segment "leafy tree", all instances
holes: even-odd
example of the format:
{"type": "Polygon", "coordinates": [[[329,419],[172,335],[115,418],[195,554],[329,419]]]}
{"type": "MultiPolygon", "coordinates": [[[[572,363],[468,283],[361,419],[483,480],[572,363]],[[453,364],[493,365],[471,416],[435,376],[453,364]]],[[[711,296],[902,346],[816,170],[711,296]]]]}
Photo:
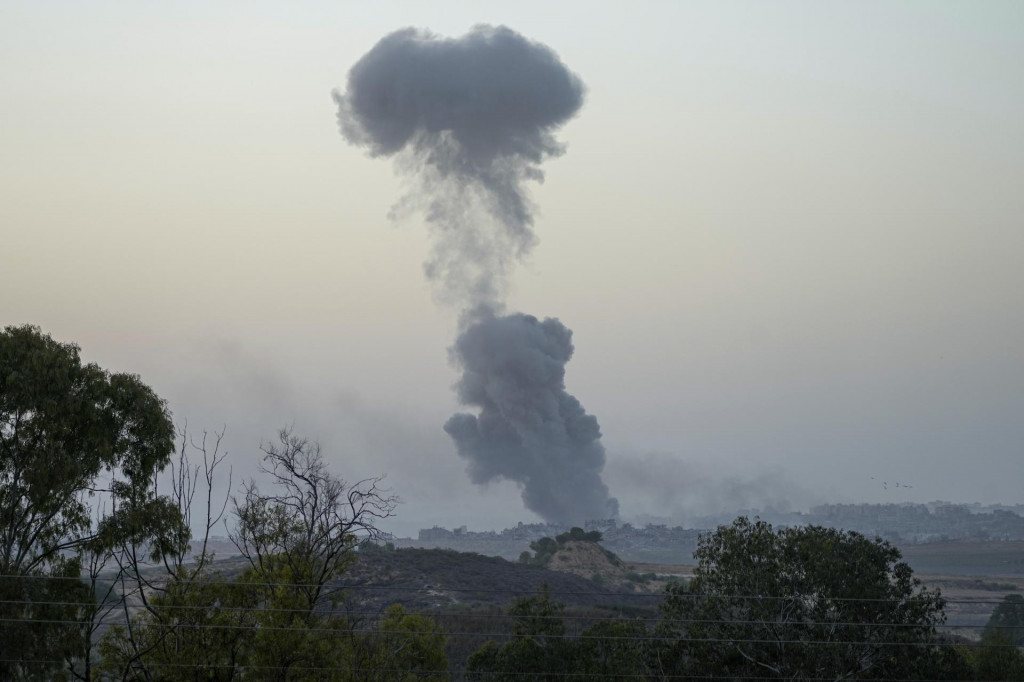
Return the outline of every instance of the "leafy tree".
{"type": "Polygon", "coordinates": [[[507,609],[507,613],[514,621],[512,638],[501,646],[490,640],[468,658],[466,670],[471,679],[501,682],[523,679],[525,672],[536,675],[526,678],[537,680],[560,680],[573,670],[575,664],[573,646],[566,634],[564,619],[565,604],[551,600],[548,586],[544,585],[536,595],[517,600],[507,609]]]}
{"type": "MultiPolygon", "coordinates": [[[[248,566],[231,581],[210,573],[204,548],[193,571],[182,565],[167,567],[167,585],[152,584],[160,596],[145,598],[145,610],[122,627],[112,629],[102,644],[107,674],[115,678],[157,680],[194,679],[235,680],[361,680],[348,671],[365,669],[358,657],[378,663],[376,639],[358,636],[353,623],[335,613],[344,595],[331,585],[355,559],[358,543],[379,538],[376,521],[390,515],[398,500],[379,487],[380,478],[350,484],[328,472],[317,444],[282,430],[276,444],[265,445],[262,471],[271,482],[265,491],[252,479],[243,485],[241,499],[234,499],[231,538],[248,566]],[[181,661],[197,663],[183,671],[181,661]]],[[[423,663],[433,639],[421,638],[395,650],[408,654],[407,661],[423,663]]],[[[391,622],[399,631],[407,621],[393,613],[391,622]]],[[[191,494],[185,494],[183,505],[191,501],[191,494]]],[[[400,632],[387,641],[396,642],[400,632]]],[[[176,489],[189,489],[185,482],[176,489]]],[[[208,488],[212,486],[207,466],[208,488]]],[[[208,511],[207,534],[211,525],[208,511]]]]}
{"type": "Polygon", "coordinates": [[[355,668],[360,672],[354,678],[371,682],[411,682],[415,680],[425,680],[429,682],[443,682],[449,680],[448,659],[445,651],[446,637],[439,626],[429,617],[409,613],[400,605],[395,604],[387,608],[379,626],[379,632],[376,637],[364,638],[364,649],[369,649],[370,655],[364,656],[355,668]]]}
{"type": "Polygon", "coordinates": [[[0,656],[0,680],[25,680],[46,679],[57,671],[67,659],[73,666],[83,650],[83,633],[77,622],[84,620],[84,611],[92,599],[86,583],[78,580],[81,564],[75,557],[55,563],[45,571],[37,570],[22,576],[7,574],[0,581],[0,656]]]}
{"type": "Polygon", "coordinates": [[[512,639],[500,645],[490,640],[470,656],[467,662],[467,678],[500,682],[527,679],[533,680],[594,679],[620,677],[644,680],[652,671],[650,663],[653,652],[651,634],[643,621],[622,619],[600,621],[582,630],[578,636],[570,636],[565,625],[565,604],[552,600],[546,584],[533,596],[515,601],[506,611],[514,621],[512,639]]]}
{"type": "Polygon", "coordinates": [[[548,564],[555,553],[559,548],[559,543],[555,540],[549,537],[543,537],[530,543],[530,549],[534,551],[533,556],[527,551],[521,553],[519,560],[522,563],[544,566],[548,564]]]}
{"type": "Polygon", "coordinates": [[[239,672],[248,662],[257,622],[258,604],[255,593],[246,586],[201,569],[192,572],[183,571],[171,578],[160,593],[149,600],[144,611],[127,622],[113,625],[99,642],[100,663],[97,667],[101,679],[166,681],[189,680],[224,682],[239,678],[239,672]]]}
{"type": "Polygon", "coordinates": [[[234,502],[235,528],[230,537],[257,576],[276,574],[286,578],[296,585],[293,591],[300,596],[303,607],[310,611],[330,601],[329,581],[340,575],[355,558],[358,542],[381,537],[376,524],[393,513],[399,499],[380,487],[382,478],[370,478],[350,484],[328,472],[319,444],[293,435],[286,429],[279,432],[279,442],[263,446],[265,458],[259,470],[270,479],[274,492],[263,492],[253,479],[244,485],[242,498],[234,502]]]}
{"type": "Polygon", "coordinates": [[[983,680],[1024,680],[1024,653],[1018,648],[1024,645],[1024,597],[1019,594],[1009,594],[995,608],[982,634],[980,645],[969,648],[968,655],[974,669],[974,679],[983,680]]]}
{"type": "MultiPolygon", "coordinates": [[[[549,537],[543,537],[530,543],[530,548],[535,553],[531,555],[529,551],[521,552],[519,559],[520,563],[543,566],[547,566],[556,552],[570,541],[577,541],[597,543],[603,538],[600,531],[593,531],[587,532],[578,527],[574,527],[569,531],[558,535],[553,539],[549,537]]],[[[620,563],[619,558],[605,550],[606,555],[616,564],[620,563]]]]}
{"type": "Polygon", "coordinates": [[[652,658],[656,653],[651,633],[642,620],[617,619],[598,622],[583,630],[579,638],[575,640],[574,673],[580,680],[592,676],[596,679],[606,679],[620,677],[624,679],[654,679],[653,674],[652,658]]]}
{"type": "Polygon", "coordinates": [[[117,621],[98,642],[102,658],[91,676],[88,667],[77,679],[164,680],[187,678],[195,669],[182,667],[185,660],[206,665],[214,679],[233,679],[230,666],[217,659],[219,652],[210,643],[237,637],[239,632],[228,632],[229,615],[237,615],[242,607],[221,611],[221,605],[246,598],[236,590],[225,592],[208,568],[214,557],[208,550],[210,533],[223,517],[228,499],[215,508],[212,494],[216,472],[227,456],[220,448],[224,432],[216,433],[212,451],[207,447],[208,435],[205,431],[197,442],[184,426],[180,432],[181,446],[177,460],[170,463],[170,494],[164,498],[175,510],[185,532],[158,537],[156,542],[131,532],[122,532],[116,527],[109,531],[116,542],[105,546],[104,553],[90,552],[89,579],[106,584],[105,599],[93,609],[88,626],[95,635],[105,622],[117,621]],[[192,516],[199,486],[205,487],[205,524],[192,516]],[[189,528],[200,529],[195,545],[189,528]],[[105,568],[103,581],[96,580],[105,568]],[[194,462],[195,455],[201,455],[201,462],[194,462]]]}
{"type": "Polygon", "coordinates": [[[555,539],[560,546],[570,541],[600,542],[603,536],[601,532],[596,530],[588,532],[579,527],[572,527],[569,531],[557,535],[555,539]]]}
{"type": "Polygon", "coordinates": [[[0,662],[0,679],[41,678],[55,666],[31,660],[71,659],[90,646],[80,641],[81,628],[65,623],[46,623],[42,620],[73,621],[82,618],[90,594],[75,580],[81,573],[83,551],[103,552],[127,535],[146,542],[157,556],[166,547],[167,539],[188,534],[170,501],[156,494],[152,478],[167,465],[174,450],[174,430],[165,403],[135,375],[107,372],[96,365],[81,363],[78,345],[57,342],[34,326],[6,327],[0,335],[0,576],[0,650],[18,653],[23,663],[0,662]],[[94,509],[89,500],[101,492],[108,512],[94,509]],[[41,602],[76,602],[84,606],[58,606],[41,602]],[[29,604],[11,604],[19,599],[29,604]]]}
{"type": "Polygon", "coordinates": [[[681,674],[687,670],[739,676],[852,678],[918,675],[935,667],[935,649],[920,645],[938,641],[935,626],[944,622],[944,601],[938,592],[922,587],[895,547],[880,539],[870,540],[857,533],[813,526],[775,530],[769,523],[743,517],[700,538],[695,555],[699,562],[690,585],[669,585],[662,609],[665,619],[660,632],[676,640],[660,654],[668,673],[681,674]]]}
{"type": "MultiPolygon", "coordinates": [[[[255,664],[285,672],[306,667],[320,667],[327,662],[324,649],[330,629],[339,625],[329,615],[343,596],[329,585],[356,559],[356,548],[361,540],[378,538],[377,522],[391,515],[398,500],[380,487],[381,478],[371,478],[351,484],[329,473],[324,462],[319,444],[281,430],[278,443],[263,446],[265,456],[261,471],[273,483],[271,492],[261,491],[255,480],[244,484],[242,498],[234,501],[235,528],[230,537],[249,565],[247,581],[262,585],[260,600],[265,607],[253,652],[255,664]]],[[[287,679],[301,679],[290,674],[287,679]]]]}
{"type": "Polygon", "coordinates": [[[1012,644],[1019,647],[1024,646],[1024,597],[1020,594],[1011,594],[1004,597],[1001,603],[996,606],[985,628],[985,635],[994,635],[1000,631],[1006,634],[1012,644]]]}
{"type": "Polygon", "coordinates": [[[1017,681],[1024,680],[1024,654],[1014,646],[1011,636],[1008,632],[1001,630],[985,630],[981,640],[980,645],[972,647],[969,657],[974,669],[974,679],[995,681],[1010,680],[1017,681]]]}

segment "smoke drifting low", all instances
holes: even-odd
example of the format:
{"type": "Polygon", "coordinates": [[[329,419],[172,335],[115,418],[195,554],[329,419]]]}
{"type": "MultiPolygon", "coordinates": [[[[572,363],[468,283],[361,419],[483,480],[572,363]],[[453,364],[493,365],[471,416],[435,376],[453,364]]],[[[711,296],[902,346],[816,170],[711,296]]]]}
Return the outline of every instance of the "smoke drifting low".
{"type": "Polygon", "coordinates": [[[350,70],[346,93],[334,92],[341,132],[350,143],[367,148],[372,156],[394,157],[397,170],[410,180],[413,188],[394,210],[422,209],[436,238],[425,274],[439,283],[443,299],[463,306],[462,332],[450,353],[464,373],[456,388],[462,404],[480,409],[479,415],[456,414],[445,425],[476,484],[504,478],[519,483],[526,506],[551,522],[574,523],[617,515],[617,504],[600,478],[605,459],[598,424],[564,388],[565,364],[572,355],[571,331],[555,319],[540,320],[525,314],[500,315],[510,268],[534,246],[533,213],[523,183],[543,180],[540,163],[565,151],[553,133],[576,114],[583,102],[584,86],[552,50],[504,27],[478,26],[461,38],[449,39],[408,28],[386,36],[350,70]]]}
{"type": "Polygon", "coordinates": [[[443,294],[448,300],[470,306],[501,303],[510,267],[535,244],[531,206],[522,184],[527,180],[542,181],[541,161],[565,152],[552,133],[576,114],[583,102],[584,85],[551,50],[505,27],[478,26],[461,38],[448,39],[411,28],[397,31],[380,40],[349,72],[347,93],[334,92],[341,132],[350,143],[366,147],[373,156],[395,157],[397,170],[413,181],[413,190],[398,204],[398,209],[421,208],[436,233],[433,254],[424,267],[429,278],[441,281],[443,294]]]}
{"type": "Polygon", "coordinates": [[[806,509],[830,499],[835,502],[835,493],[809,490],[802,487],[786,472],[772,468],[744,465],[742,471],[731,470],[724,463],[704,464],[680,460],[679,456],[657,453],[615,458],[604,472],[630,510],[634,521],[642,522],[643,518],[655,517],[688,527],[710,527],[718,523],[728,523],[739,512],[757,509],[770,518],[771,512],[785,512],[801,508],[806,509]]]}
{"type": "Polygon", "coordinates": [[[465,372],[455,388],[462,403],[480,408],[480,415],[456,414],[443,427],[456,442],[459,454],[470,461],[467,471],[474,483],[480,484],[503,478],[521,483],[525,505],[549,521],[567,524],[619,515],[617,501],[610,497],[600,475],[606,459],[597,418],[587,414],[578,400],[564,390],[565,365],[573,354],[572,332],[556,319],[539,320],[530,315],[516,314],[498,317],[487,314],[466,329],[451,350],[465,372]]]}

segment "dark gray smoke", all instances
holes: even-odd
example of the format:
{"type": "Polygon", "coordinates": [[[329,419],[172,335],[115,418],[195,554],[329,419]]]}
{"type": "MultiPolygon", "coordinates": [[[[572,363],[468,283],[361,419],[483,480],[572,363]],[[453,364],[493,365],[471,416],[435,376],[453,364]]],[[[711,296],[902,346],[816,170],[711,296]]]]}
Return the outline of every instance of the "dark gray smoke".
{"type": "Polygon", "coordinates": [[[575,115],[583,101],[584,85],[550,49],[504,27],[477,26],[462,38],[446,39],[409,27],[386,36],[350,69],[346,93],[334,92],[342,135],[351,143],[367,147],[373,156],[395,156],[399,170],[414,181],[415,189],[399,204],[398,209],[423,209],[436,234],[433,253],[424,268],[430,278],[441,282],[446,298],[471,306],[501,302],[510,266],[535,244],[531,206],[523,186],[525,180],[543,181],[539,164],[546,158],[563,154],[564,148],[553,136],[555,130],[575,115]]]}
{"type": "Polygon", "coordinates": [[[451,352],[465,371],[456,388],[461,403],[480,408],[480,415],[456,414],[443,427],[455,440],[459,454],[469,460],[468,475],[478,484],[504,478],[521,483],[525,505],[548,521],[569,524],[618,515],[617,501],[609,495],[600,475],[606,460],[597,418],[587,414],[578,400],[564,390],[565,365],[573,355],[572,332],[556,319],[541,320],[521,313],[502,316],[484,315],[463,331],[451,352]]]}
{"type": "Polygon", "coordinates": [[[568,70],[553,51],[504,27],[478,26],[459,39],[446,39],[409,28],[387,35],[350,69],[346,93],[334,92],[342,135],[352,144],[366,147],[373,156],[395,157],[397,169],[413,181],[413,190],[397,205],[396,210],[422,209],[435,235],[433,251],[425,267],[428,277],[440,282],[443,297],[468,309],[451,357],[465,370],[456,390],[462,403],[480,409],[480,415],[456,414],[445,425],[476,484],[504,478],[521,484],[525,505],[551,522],[574,523],[617,515],[617,504],[600,477],[606,459],[596,418],[586,414],[579,402],[564,390],[564,368],[573,351],[570,331],[554,318],[543,321],[521,313],[499,317],[510,267],[530,250],[535,241],[531,205],[523,187],[526,180],[542,181],[541,161],[565,152],[553,133],[581,108],[584,90],[581,80],[568,70]]]}

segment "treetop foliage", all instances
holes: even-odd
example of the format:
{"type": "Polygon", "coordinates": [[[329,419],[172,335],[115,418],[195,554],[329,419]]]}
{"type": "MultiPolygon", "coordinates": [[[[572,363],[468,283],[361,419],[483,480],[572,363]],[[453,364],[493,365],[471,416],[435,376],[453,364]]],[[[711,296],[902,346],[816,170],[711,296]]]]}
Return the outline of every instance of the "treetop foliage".
{"type": "Polygon", "coordinates": [[[111,510],[102,530],[112,533],[137,533],[156,517],[163,517],[161,525],[168,525],[167,510],[149,489],[153,475],[167,465],[174,450],[175,431],[165,403],[135,375],[113,373],[80,361],[78,345],[59,343],[33,326],[7,327],[0,335],[0,570],[4,573],[30,572],[64,560],[60,552],[77,548],[88,542],[111,542],[113,536],[94,529],[89,498],[97,492],[106,493],[111,510]]]}
{"type": "Polygon", "coordinates": [[[600,542],[603,536],[601,532],[596,530],[588,532],[579,527],[572,527],[569,531],[560,534],[555,537],[556,542],[561,546],[570,541],[600,542]]]}
{"type": "Polygon", "coordinates": [[[924,588],[894,546],[880,539],[869,539],[857,533],[815,526],[775,529],[767,522],[740,517],[731,526],[723,526],[699,539],[693,580],[687,585],[669,585],[662,611],[674,624],[666,628],[680,637],[723,644],[698,645],[699,656],[724,674],[753,674],[767,671],[783,677],[851,676],[868,674],[901,676],[901,669],[927,657],[928,650],[920,644],[938,640],[935,627],[944,622],[944,601],[938,590],[924,588]],[[823,646],[829,641],[844,642],[843,646],[823,646]],[[893,645],[907,642],[905,650],[893,645]]]}
{"type": "MultiPolygon", "coordinates": [[[[19,652],[27,661],[51,660],[56,656],[70,656],[79,637],[73,623],[87,611],[74,606],[90,594],[83,583],[72,580],[82,573],[84,552],[103,553],[130,537],[160,554],[189,534],[170,500],[157,495],[152,483],[154,475],[167,465],[174,450],[175,431],[165,403],[135,375],[110,372],[81,361],[78,345],[58,342],[35,326],[7,326],[0,334],[0,572],[4,577],[0,586],[0,649],[19,652]],[[92,502],[101,494],[104,506],[98,510],[92,502]],[[61,579],[42,580],[43,575],[61,579]]],[[[50,663],[14,664],[0,661],[0,679],[40,679],[54,666],[50,663]]]]}
{"type": "Polygon", "coordinates": [[[602,533],[596,530],[588,532],[579,527],[572,527],[569,531],[559,534],[553,539],[549,537],[544,537],[530,543],[530,548],[535,554],[531,555],[529,551],[524,551],[519,558],[520,563],[547,566],[556,552],[568,542],[575,541],[598,543],[602,538],[602,533]]]}
{"type": "Polygon", "coordinates": [[[1004,597],[1002,601],[995,608],[985,629],[985,636],[993,636],[1000,633],[1004,634],[1014,646],[1024,646],[1024,597],[1020,594],[1011,594],[1004,597]]]}

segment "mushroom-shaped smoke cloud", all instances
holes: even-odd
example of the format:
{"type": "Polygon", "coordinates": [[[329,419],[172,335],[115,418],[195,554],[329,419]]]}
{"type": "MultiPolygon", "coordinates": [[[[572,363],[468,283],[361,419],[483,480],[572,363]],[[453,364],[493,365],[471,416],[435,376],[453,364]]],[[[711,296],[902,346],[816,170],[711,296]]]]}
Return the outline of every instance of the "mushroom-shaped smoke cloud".
{"type": "Polygon", "coordinates": [[[534,245],[532,212],[523,182],[544,179],[538,164],[565,151],[553,133],[579,110],[583,100],[584,85],[551,50],[505,27],[478,26],[461,38],[447,39],[408,28],[386,36],[350,69],[346,93],[334,92],[342,134],[350,143],[368,148],[371,155],[395,157],[397,169],[413,181],[413,190],[396,207],[423,209],[435,236],[433,251],[425,267],[427,275],[441,284],[442,297],[467,308],[462,330],[451,355],[465,372],[456,389],[462,403],[480,409],[480,415],[456,414],[444,426],[469,464],[468,473],[476,484],[504,478],[521,484],[525,505],[551,522],[574,523],[617,515],[617,505],[599,476],[606,460],[597,422],[564,387],[565,364],[572,355],[571,331],[554,318],[542,321],[522,313],[500,316],[510,266],[534,245]]]}
{"type": "Polygon", "coordinates": [[[350,71],[346,93],[334,92],[341,132],[350,143],[367,147],[373,156],[396,156],[398,168],[419,184],[398,206],[423,208],[437,235],[433,253],[425,266],[428,277],[442,282],[442,294],[451,301],[472,305],[500,303],[511,264],[534,245],[531,206],[522,184],[526,180],[542,181],[541,161],[565,152],[552,133],[577,113],[583,101],[584,85],[551,50],[505,27],[478,26],[461,38],[447,39],[409,28],[392,33],[377,43],[350,71]]]}

